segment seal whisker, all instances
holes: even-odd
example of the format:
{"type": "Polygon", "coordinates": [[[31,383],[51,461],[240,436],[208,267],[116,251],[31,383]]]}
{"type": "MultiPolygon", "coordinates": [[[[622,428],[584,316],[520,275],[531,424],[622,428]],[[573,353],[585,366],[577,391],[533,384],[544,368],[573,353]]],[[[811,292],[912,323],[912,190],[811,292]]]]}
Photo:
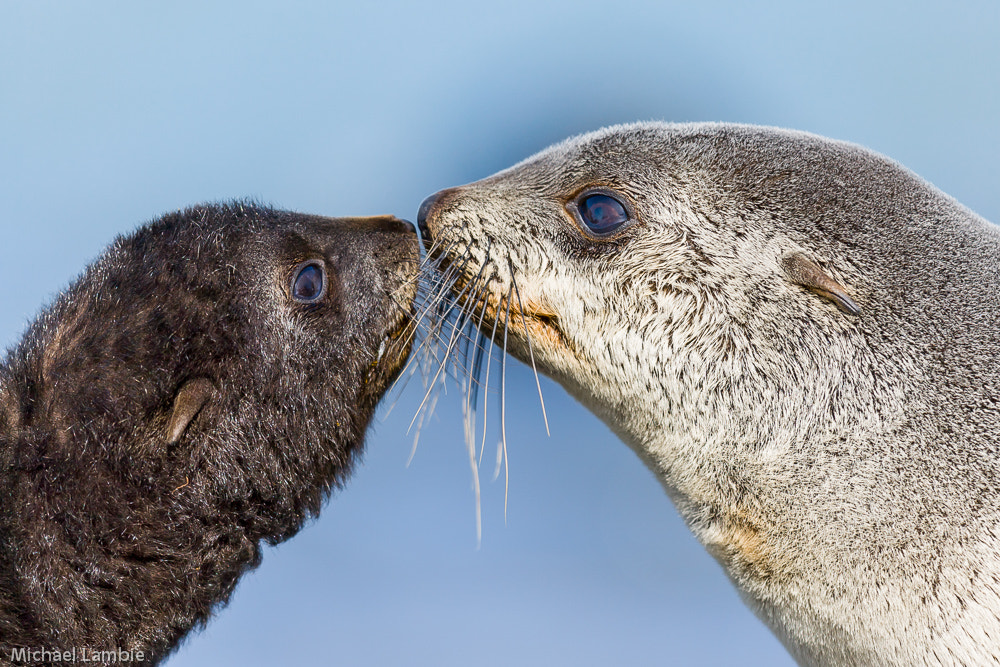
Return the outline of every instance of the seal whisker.
{"type": "MultiPolygon", "coordinates": [[[[457,343],[458,319],[453,326],[451,335],[447,346],[436,373],[426,394],[418,409],[418,413],[425,406],[427,399],[445,368],[449,357],[454,348],[456,341],[457,343]]],[[[412,428],[413,424],[417,417],[416,414],[407,429],[412,428]]],[[[468,283],[462,293],[464,296],[465,290],[469,286],[468,283]]],[[[458,299],[462,298],[459,295],[458,299]]]]}
{"type": "MultiPolygon", "coordinates": [[[[420,268],[422,279],[421,286],[430,282],[430,293],[424,308],[420,314],[419,319],[437,305],[447,294],[449,290],[454,284],[459,271],[469,256],[470,251],[468,247],[463,255],[449,263],[445,271],[439,272],[440,264],[445,261],[445,254],[434,260],[426,260],[420,268]]],[[[452,242],[448,247],[449,250],[456,243],[452,242]]]]}
{"type": "Polygon", "coordinates": [[[482,382],[483,361],[486,349],[485,344],[486,338],[485,334],[480,331],[476,340],[476,346],[475,355],[470,373],[471,379],[475,386],[475,391],[472,392],[470,398],[470,407],[474,415],[477,413],[480,393],[485,391],[482,382]]]}
{"type": "MultiPolygon", "coordinates": [[[[488,394],[491,362],[493,358],[493,353],[498,322],[498,318],[494,318],[493,327],[490,337],[489,350],[487,356],[484,386],[483,428],[482,442],[479,455],[480,464],[481,463],[485,448],[487,436],[488,394]]],[[[485,313],[488,304],[485,299],[481,316],[485,313]]]]}
{"type": "Polygon", "coordinates": [[[448,250],[460,241],[457,239],[451,239],[443,251],[441,248],[441,238],[439,237],[433,240],[429,248],[426,249],[425,254],[427,258],[433,258],[433,261],[442,261],[442,259],[446,257],[448,250]]]}
{"type": "MultiPolygon", "coordinates": [[[[428,315],[436,311],[440,317],[443,304],[450,302],[453,298],[450,293],[450,291],[457,281],[457,279],[468,260],[466,258],[463,262],[451,265],[440,278],[437,285],[437,291],[428,296],[426,303],[418,313],[416,320],[418,325],[423,324],[428,315]]],[[[435,320],[435,324],[440,320],[435,320]]]]}
{"type": "Polygon", "coordinates": [[[457,277],[461,274],[468,262],[467,260],[460,265],[450,268],[449,281],[442,285],[440,293],[436,295],[428,306],[422,317],[434,312],[434,317],[430,325],[427,340],[437,340],[438,335],[447,324],[451,314],[455,312],[458,298],[451,292],[457,282],[457,277]]]}
{"type": "MultiPolygon", "coordinates": [[[[506,313],[505,318],[503,355],[501,359],[501,434],[502,452],[505,475],[505,491],[504,512],[506,522],[507,516],[509,493],[509,462],[506,437],[506,425],[505,421],[506,407],[506,366],[507,346],[513,285],[510,286],[506,298],[506,313]]],[[[499,474],[499,466],[496,473],[499,474]]]]}
{"type": "Polygon", "coordinates": [[[543,397],[538,374],[534,358],[532,342],[528,330],[524,313],[524,309],[519,292],[514,274],[513,264],[511,260],[508,256],[508,264],[511,281],[516,296],[518,300],[520,317],[525,334],[525,337],[528,343],[529,355],[533,372],[537,387],[547,436],[551,436],[543,397]]]}
{"type": "MultiPolygon", "coordinates": [[[[421,368],[419,360],[415,352],[411,352],[402,369],[385,393],[386,396],[393,395],[392,400],[382,417],[384,419],[391,415],[409,383],[421,368]]],[[[399,338],[404,341],[404,345],[412,350],[413,338],[416,334],[414,322],[410,322],[399,338]]]]}
{"type": "MultiPolygon", "coordinates": [[[[466,344],[460,356],[468,360],[468,346],[473,337],[465,331],[465,325],[468,321],[467,313],[460,307],[456,308],[454,304],[459,304],[466,293],[474,289],[478,290],[477,282],[485,267],[485,264],[474,279],[466,284],[462,291],[456,297],[447,292],[457,280],[451,279],[443,279],[436,301],[438,315],[420,346],[429,355],[435,354],[433,346],[426,345],[429,341],[436,340],[446,324],[450,313],[455,312],[456,316],[445,352],[440,358],[436,358],[438,369],[428,386],[424,397],[408,427],[408,432],[419,417],[413,446],[408,462],[412,461],[416,451],[422,426],[426,416],[433,413],[441,391],[446,390],[445,383],[448,365],[457,343],[462,342],[466,344]],[[445,302],[453,304],[445,308],[445,302]],[[428,399],[433,393],[433,397],[428,404],[428,399]]],[[[470,251],[468,248],[460,264],[449,267],[455,275],[461,275],[470,261],[468,257],[470,251]]],[[[480,526],[477,532],[481,539],[480,501],[477,499],[477,522],[480,526]]],[[[432,302],[425,310],[424,315],[433,310],[436,303],[432,302]]],[[[474,483],[478,488],[478,469],[474,467],[476,478],[474,483]]],[[[459,366],[456,362],[456,377],[459,366]]]]}
{"type": "MultiPolygon", "coordinates": [[[[483,416],[484,436],[483,442],[485,445],[486,414],[486,403],[488,399],[488,361],[486,380],[485,384],[481,382],[482,374],[482,363],[485,350],[485,334],[482,330],[482,326],[489,303],[488,294],[488,284],[493,280],[492,276],[483,282],[482,286],[477,290],[474,300],[469,303],[469,312],[474,313],[476,305],[481,303],[478,320],[475,326],[480,331],[476,343],[476,354],[470,374],[470,380],[476,384],[476,389],[471,398],[471,412],[474,418],[477,408],[479,390],[482,389],[484,396],[484,412],[483,416]]],[[[485,253],[484,266],[488,265],[492,240],[489,241],[485,253]]],[[[472,441],[473,448],[475,447],[474,434],[470,431],[468,436],[472,441]]],[[[490,354],[492,357],[492,339],[490,345],[490,354]]],[[[480,450],[479,461],[482,457],[482,450],[480,450]]]]}
{"type": "MultiPolygon", "coordinates": [[[[472,332],[476,328],[472,318],[466,313],[466,320],[463,333],[466,337],[464,353],[462,364],[462,383],[466,413],[463,424],[466,432],[466,442],[470,441],[468,435],[474,428],[475,413],[474,408],[474,397],[478,396],[479,388],[475,381],[474,373],[475,359],[481,356],[479,350],[475,349],[471,356],[468,349],[473,346],[472,332]]],[[[475,346],[478,347],[478,337],[475,342],[475,346]]],[[[477,299],[480,291],[476,290],[477,299]]]]}
{"type": "Polygon", "coordinates": [[[396,392],[390,405],[385,411],[382,417],[384,419],[388,418],[393,412],[404,392],[409,382],[419,369],[419,365],[412,362],[412,355],[407,361],[403,371],[399,375],[387,391],[387,395],[392,392],[396,392]]]}
{"type": "MultiPolygon", "coordinates": [[[[481,461],[481,454],[477,457],[475,418],[477,410],[477,401],[480,390],[485,394],[489,389],[481,385],[482,362],[485,349],[485,334],[480,331],[475,346],[475,354],[471,367],[463,378],[463,382],[467,382],[468,389],[463,409],[464,435],[473,475],[476,510],[477,545],[481,545],[482,529],[481,491],[479,465],[481,461]]],[[[471,317],[468,318],[468,330],[481,326],[488,303],[486,286],[487,282],[476,288],[474,298],[468,303],[473,307],[467,312],[471,313],[476,303],[482,302],[478,323],[474,325],[471,317]]],[[[486,413],[484,404],[483,424],[486,429],[486,413]]]]}
{"type": "MultiPolygon", "coordinates": [[[[415,456],[418,446],[419,439],[422,431],[422,427],[426,418],[433,413],[441,393],[440,388],[438,391],[434,392],[431,401],[426,410],[418,409],[417,413],[414,418],[419,417],[419,421],[417,425],[411,450],[405,465],[408,468],[415,456]]],[[[432,386],[428,393],[432,391],[435,386],[432,386]]]]}
{"type": "MultiPolygon", "coordinates": [[[[457,311],[456,315],[456,319],[453,325],[452,338],[454,338],[457,332],[465,338],[465,343],[472,340],[471,335],[466,334],[462,331],[465,323],[468,319],[468,314],[466,309],[462,307],[463,299],[468,293],[473,292],[478,293],[478,283],[487,265],[483,263],[475,277],[466,283],[461,292],[454,296],[447,299],[452,304],[451,308],[457,311]]],[[[462,264],[459,273],[463,272],[471,258],[467,258],[462,264]]],[[[450,345],[441,364],[447,363],[448,352],[452,349],[450,345]]],[[[443,323],[446,321],[447,315],[445,315],[439,320],[443,323]]],[[[471,252],[467,250],[467,255],[471,252]]],[[[466,357],[468,348],[466,347],[466,357]]]]}
{"type": "MultiPolygon", "coordinates": [[[[470,395],[472,391],[473,378],[471,374],[463,378],[464,382],[468,384],[468,393],[463,404],[463,420],[465,435],[465,440],[473,481],[475,500],[477,547],[481,545],[482,531],[481,489],[478,462],[476,456],[476,449],[474,435],[474,416],[472,412],[470,395]]],[[[470,320],[468,326],[473,326],[470,320]]],[[[478,392],[478,387],[474,390],[478,392]]]]}
{"type": "Polygon", "coordinates": [[[470,310],[474,314],[475,305],[481,303],[479,317],[473,328],[480,333],[477,334],[475,356],[469,376],[476,382],[477,391],[471,395],[471,405],[473,412],[477,410],[478,403],[479,389],[485,389],[481,383],[482,375],[482,364],[485,351],[485,333],[481,330],[488,304],[488,287],[486,282],[478,292],[470,310]]]}
{"type": "MultiPolygon", "coordinates": [[[[427,302],[420,308],[411,326],[409,334],[405,342],[408,345],[412,344],[421,327],[425,325],[425,318],[442,302],[448,298],[448,293],[456,280],[447,272],[443,276],[435,272],[425,272],[426,264],[420,270],[423,275],[433,283],[431,290],[437,289],[436,293],[427,297],[427,302]]],[[[394,382],[389,391],[394,390],[398,381],[410,367],[413,359],[417,359],[421,353],[426,351],[425,348],[429,342],[436,340],[437,333],[432,325],[418,347],[414,350],[404,368],[404,372],[394,382]]],[[[417,300],[422,301],[423,295],[418,292],[417,300]]],[[[448,249],[456,243],[452,242],[448,244],[448,249]]],[[[448,268],[450,272],[454,265],[448,268]]],[[[412,374],[407,375],[407,381],[412,374]]]]}
{"type": "MultiPolygon", "coordinates": [[[[488,285],[490,280],[486,280],[477,286],[473,293],[463,306],[464,316],[468,324],[463,334],[468,337],[470,344],[475,334],[474,357],[471,368],[468,365],[469,359],[465,360],[465,373],[476,380],[477,389],[482,388],[480,383],[482,358],[484,350],[484,337],[479,330],[485,316],[485,310],[488,304],[488,285]],[[477,309],[479,312],[478,321],[475,321],[477,309]]],[[[470,395],[471,404],[474,410],[477,404],[478,391],[470,395]]]]}

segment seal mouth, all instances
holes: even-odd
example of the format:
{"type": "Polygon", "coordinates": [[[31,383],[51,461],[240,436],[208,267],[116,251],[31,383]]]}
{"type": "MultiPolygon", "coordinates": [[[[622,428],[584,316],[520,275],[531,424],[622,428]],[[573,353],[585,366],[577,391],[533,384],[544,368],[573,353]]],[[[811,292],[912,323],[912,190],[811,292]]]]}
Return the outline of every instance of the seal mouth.
{"type": "Polygon", "coordinates": [[[377,394],[393,383],[405,366],[412,349],[417,324],[415,315],[418,273],[417,269],[418,263],[413,262],[413,270],[396,277],[398,283],[395,288],[386,294],[387,305],[391,310],[389,315],[375,326],[381,335],[375,347],[370,348],[370,355],[365,376],[365,386],[377,394]]]}
{"type": "Polygon", "coordinates": [[[499,337],[505,331],[513,334],[518,338],[522,338],[541,349],[566,351],[575,354],[573,348],[562,331],[558,314],[548,307],[531,300],[520,302],[512,285],[505,294],[497,290],[492,284],[473,300],[464,294],[466,278],[458,279],[452,290],[458,297],[460,307],[471,317],[482,313],[481,331],[494,330],[499,337]]]}
{"type": "Polygon", "coordinates": [[[365,374],[365,381],[366,393],[374,397],[376,402],[384,390],[394,383],[404,368],[410,355],[413,339],[414,321],[410,318],[403,318],[400,323],[387,334],[382,337],[365,374]]]}
{"type": "MultiPolygon", "coordinates": [[[[475,321],[484,334],[492,330],[500,337],[505,330],[542,348],[564,351],[576,356],[574,347],[561,329],[559,315],[553,309],[530,298],[522,300],[514,278],[502,290],[498,285],[499,277],[495,275],[483,279],[463,269],[452,277],[449,289],[462,312],[475,321]],[[509,310],[510,322],[506,321],[509,310]]],[[[428,260],[436,262],[438,275],[448,275],[454,266],[454,254],[439,251],[436,244],[428,251],[428,260]]]]}
{"type": "MultiPolygon", "coordinates": [[[[572,352],[572,348],[560,327],[558,314],[529,301],[524,308],[516,311],[518,321],[522,315],[524,319],[522,324],[528,336],[533,340],[543,344],[547,347],[559,347],[564,348],[572,352]]],[[[512,308],[512,319],[516,313],[512,308]]]]}
{"type": "Polygon", "coordinates": [[[383,336],[371,366],[373,371],[382,367],[388,374],[393,375],[401,370],[407,359],[411,350],[415,325],[414,317],[412,312],[402,312],[387,333],[383,336]]]}

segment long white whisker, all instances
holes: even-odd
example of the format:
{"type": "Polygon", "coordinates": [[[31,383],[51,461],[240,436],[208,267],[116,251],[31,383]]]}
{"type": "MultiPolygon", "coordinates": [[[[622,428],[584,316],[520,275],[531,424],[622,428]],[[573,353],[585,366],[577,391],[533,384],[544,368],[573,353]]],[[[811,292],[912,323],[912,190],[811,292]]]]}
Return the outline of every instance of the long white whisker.
{"type": "MultiPolygon", "coordinates": [[[[444,355],[436,373],[430,384],[427,392],[418,409],[418,414],[423,408],[430,394],[445,368],[448,359],[457,340],[455,332],[456,327],[453,327],[453,331],[444,355]]],[[[411,428],[418,415],[414,415],[413,421],[411,420],[410,426],[411,428]]],[[[408,427],[407,432],[410,432],[408,427]]]]}
{"type": "Polygon", "coordinates": [[[506,426],[505,422],[506,404],[505,388],[507,345],[509,326],[509,320],[510,316],[513,284],[508,291],[507,298],[507,306],[505,318],[504,341],[504,355],[502,359],[501,372],[501,437],[505,476],[505,491],[504,514],[506,524],[508,513],[509,487],[509,461],[506,437],[506,426]]]}
{"type": "MultiPolygon", "coordinates": [[[[474,427],[469,413],[470,409],[470,405],[467,399],[463,404],[463,421],[465,425],[465,439],[472,475],[475,498],[476,526],[477,548],[481,547],[482,537],[482,519],[481,488],[478,463],[476,457],[476,451],[473,430],[474,427]]],[[[469,381],[471,386],[472,379],[469,377],[469,381]]]]}
{"type": "MultiPolygon", "coordinates": [[[[493,358],[494,341],[497,329],[499,318],[495,318],[493,328],[490,339],[489,351],[487,357],[486,374],[484,384],[483,430],[482,443],[480,450],[479,459],[481,463],[485,447],[487,432],[487,421],[488,395],[490,372],[491,363],[493,358]]],[[[497,477],[495,473],[494,479],[497,477]]]]}
{"type": "MultiPolygon", "coordinates": [[[[406,468],[410,465],[415,456],[418,446],[419,440],[425,420],[429,416],[433,414],[442,391],[439,388],[433,395],[430,403],[425,411],[418,410],[417,414],[420,418],[416,429],[412,446],[411,451],[406,462],[406,468]]],[[[442,389],[444,384],[442,380],[442,389]]]]}
{"type": "Polygon", "coordinates": [[[529,355],[539,395],[542,413],[547,435],[550,437],[550,433],[545,406],[539,379],[535,363],[531,338],[528,331],[522,302],[514,275],[513,264],[508,256],[508,264],[511,281],[518,300],[520,316],[524,330],[525,337],[527,341],[529,350],[529,355]]]}
{"type": "MultiPolygon", "coordinates": [[[[437,294],[428,299],[428,303],[412,321],[406,340],[406,344],[410,344],[416,336],[425,317],[444,297],[445,290],[449,287],[449,278],[445,276],[439,277],[429,272],[428,276],[435,276],[437,290],[437,294]]],[[[410,366],[414,359],[418,358],[422,348],[435,338],[435,332],[432,328],[416,350],[412,351],[404,369],[388,389],[387,393],[393,391],[410,366]]],[[[408,381],[411,374],[406,376],[408,381]]]]}
{"type": "MultiPolygon", "coordinates": [[[[453,326],[448,345],[440,363],[438,370],[435,375],[427,392],[418,409],[418,415],[423,408],[426,403],[427,399],[445,368],[456,343],[459,339],[458,335],[461,330],[460,323],[466,315],[461,311],[453,326]]],[[[466,284],[462,291],[455,299],[455,303],[461,303],[461,299],[465,294],[481,275],[485,268],[484,264],[476,278],[466,284]]],[[[413,421],[411,419],[410,428],[418,416],[414,415],[413,421]]],[[[468,260],[462,264],[463,270],[468,261],[468,260]]]]}
{"type": "MultiPolygon", "coordinates": [[[[440,279],[437,294],[431,298],[415,322],[411,336],[416,334],[425,317],[436,309],[440,310],[440,306],[446,299],[445,292],[455,282],[447,275],[440,279]]],[[[433,343],[437,339],[446,317],[439,316],[429,328],[423,339],[417,347],[411,354],[411,360],[419,357],[422,353],[426,354],[434,348],[433,343]]],[[[457,274],[464,266],[459,268],[451,267],[457,274]]]]}
{"type": "Polygon", "coordinates": [[[454,262],[450,263],[447,269],[443,273],[437,273],[437,266],[425,265],[421,270],[422,274],[430,277],[433,283],[430,287],[431,293],[428,298],[425,306],[415,319],[418,324],[443,301],[458,275],[462,272],[467,264],[471,252],[468,248],[464,254],[454,262]]]}

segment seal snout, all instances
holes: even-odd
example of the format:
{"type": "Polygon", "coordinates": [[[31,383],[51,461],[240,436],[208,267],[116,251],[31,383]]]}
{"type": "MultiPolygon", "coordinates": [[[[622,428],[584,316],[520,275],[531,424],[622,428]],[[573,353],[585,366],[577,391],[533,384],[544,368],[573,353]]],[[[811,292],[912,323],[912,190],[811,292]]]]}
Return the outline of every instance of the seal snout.
{"type": "Polygon", "coordinates": [[[427,216],[429,211],[437,202],[442,192],[438,192],[423,200],[418,211],[417,222],[420,234],[426,244],[431,239],[431,235],[426,223],[427,216]]]}
{"type": "Polygon", "coordinates": [[[426,198],[421,204],[418,213],[417,222],[421,238],[427,248],[434,241],[429,227],[428,222],[437,204],[447,197],[446,196],[453,191],[457,188],[448,188],[437,192],[426,198]]]}
{"type": "Polygon", "coordinates": [[[332,234],[339,235],[343,233],[344,229],[352,229],[365,236],[374,233],[416,235],[416,229],[410,221],[391,215],[380,215],[376,216],[343,218],[326,218],[329,230],[332,234]]]}

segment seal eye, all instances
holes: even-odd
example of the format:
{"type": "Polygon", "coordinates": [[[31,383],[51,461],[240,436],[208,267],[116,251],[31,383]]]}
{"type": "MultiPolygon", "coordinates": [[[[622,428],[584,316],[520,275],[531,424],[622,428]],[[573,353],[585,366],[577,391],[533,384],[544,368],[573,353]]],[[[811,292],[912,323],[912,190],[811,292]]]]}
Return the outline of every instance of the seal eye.
{"type": "Polygon", "coordinates": [[[296,272],[292,282],[292,296],[297,301],[305,303],[314,303],[322,297],[325,291],[325,270],[321,263],[313,261],[301,265],[296,272]]]}
{"type": "Polygon", "coordinates": [[[581,220],[589,232],[598,237],[608,236],[630,221],[629,211],[623,203],[611,195],[604,193],[585,194],[578,200],[577,207],[581,220]]]}

